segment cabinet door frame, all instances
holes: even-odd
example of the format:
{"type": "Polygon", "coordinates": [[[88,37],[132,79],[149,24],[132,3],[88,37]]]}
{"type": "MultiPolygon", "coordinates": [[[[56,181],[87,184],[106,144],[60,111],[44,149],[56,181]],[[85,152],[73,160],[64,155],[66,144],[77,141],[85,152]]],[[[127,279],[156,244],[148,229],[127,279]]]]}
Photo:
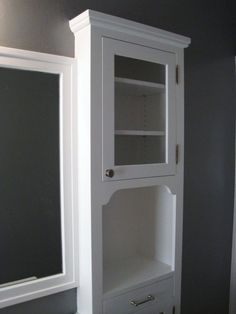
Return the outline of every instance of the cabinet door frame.
{"type": "Polygon", "coordinates": [[[103,150],[102,161],[102,177],[104,181],[149,177],[174,175],[176,166],[175,162],[176,134],[176,113],[175,82],[176,57],[174,53],[164,51],[119,40],[106,37],[102,38],[103,55],[102,66],[103,70],[102,77],[103,82],[102,101],[103,121],[102,140],[103,150]],[[114,63],[115,55],[166,65],[166,138],[165,144],[166,146],[166,162],[162,163],[125,165],[115,165],[115,120],[115,82],[115,67],[114,63]],[[114,169],[114,175],[111,179],[105,175],[106,169],[114,169]]]}
{"type": "Polygon", "coordinates": [[[0,67],[4,68],[58,74],[59,78],[59,138],[60,170],[60,183],[61,237],[62,259],[62,272],[54,275],[30,281],[20,282],[4,287],[0,287],[0,308],[23,302],[73,288],[78,286],[77,252],[77,219],[76,206],[77,202],[75,192],[77,183],[76,174],[76,131],[76,116],[74,103],[75,101],[73,83],[75,74],[74,59],[59,56],[10,48],[0,47],[0,67]]]}

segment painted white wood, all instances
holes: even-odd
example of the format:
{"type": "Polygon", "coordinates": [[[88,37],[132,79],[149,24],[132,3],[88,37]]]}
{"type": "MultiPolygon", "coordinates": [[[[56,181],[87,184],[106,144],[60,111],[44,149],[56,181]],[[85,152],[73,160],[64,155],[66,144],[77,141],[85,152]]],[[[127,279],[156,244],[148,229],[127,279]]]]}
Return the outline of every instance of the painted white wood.
{"type": "Polygon", "coordinates": [[[170,301],[173,299],[166,297],[168,298],[163,298],[160,303],[157,304],[152,306],[151,305],[141,310],[136,311],[135,313],[138,314],[150,314],[157,313],[172,314],[173,312],[172,302],[170,301]]]}
{"type": "Polygon", "coordinates": [[[131,91],[132,93],[132,86],[136,87],[137,92],[134,94],[138,95],[138,94],[146,92],[147,94],[151,93],[152,94],[156,92],[164,92],[165,88],[165,85],[163,84],[156,83],[145,81],[136,80],[132,79],[117,77],[115,77],[115,83],[119,83],[125,86],[128,85],[127,87],[127,91],[129,92],[131,91]],[[137,88],[140,87],[139,89],[137,88]]]}
{"type": "Polygon", "coordinates": [[[173,46],[182,48],[186,48],[190,43],[190,39],[186,37],[159,29],[125,19],[109,15],[91,10],[87,10],[81,14],[70,21],[71,30],[75,33],[79,32],[80,30],[89,25],[97,27],[106,29],[110,29],[113,31],[118,31],[121,33],[126,33],[129,35],[134,35],[142,38],[147,37],[151,41],[156,41],[159,43],[167,43],[173,46]]]}
{"type": "Polygon", "coordinates": [[[115,135],[120,135],[137,136],[164,136],[165,134],[165,132],[163,131],[152,131],[136,130],[115,130],[115,135]]]}
{"type": "MultiPolygon", "coordinates": [[[[40,53],[38,52],[19,49],[1,46],[0,49],[0,53],[1,57],[6,57],[7,59],[5,60],[10,60],[13,58],[18,59],[19,64],[24,60],[26,60],[36,62],[36,61],[43,62],[48,62],[54,64],[63,64],[68,65],[70,66],[74,61],[74,59],[69,57],[62,56],[44,53],[40,53]]],[[[13,67],[18,67],[18,63],[13,61],[12,63],[13,67]]],[[[5,63],[8,65],[11,65],[9,64],[5,63]]]]}
{"type": "MultiPolygon", "coordinates": [[[[235,205],[234,206],[234,216],[233,229],[232,248],[232,254],[231,269],[231,273],[230,292],[229,313],[230,314],[234,314],[236,311],[236,297],[235,299],[236,291],[236,239],[236,220],[235,209],[235,205]]],[[[234,203],[235,204],[235,200],[234,203]]]]}
{"type": "Polygon", "coordinates": [[[144,311],[140,313],[147,313],[143,309],[148,309],[149,307],[154,305],[158,305],[158,307],[154,308],[156,313],[157,312],[161,303],[166,301],[167,299],[169,304],[173,303],[172,302],[172,287],[173,283],[172,278],[169,278],[158,282],[151,285],[147,285],[141,288],[135,289],[124,294],[108,299],[104,300],[104,314],[109,314],[113,313],[115,314],[124,313],[128,314],[129,313],[136,313],[136,311],[144,311]],[[129,302],[134,301],[141,301],[146,299],[148,295],[152,295],[155,299],[149,302],[148,302],[136,307],[129,302]]]}
{"type": "Polygon", "coordinates": [[[133,88],[133,93],[130,93],[132,88],[127,88],[127,85],[121,84],[119,86],[115,86],[116,99],[115,110],[115,126],[116,130],[129,130],[152,131],[160,131],[165,132],[165,120],[166,116],[165,107],[165,93],[158,93],[154,92],[150,93],[150,89],[148,89],[148,93],[142,89],[138,88],[139,89],[133,88]]]}
{"type": "Polygon", "coordinates": [[[77,134],[78,148],[78,164],[77,168],[78,176],[78,194],[79,200],[78,204],[79,214],[79,223],[78,227],[79,231],[79,284],[80,288],[78,290],[78,313],[93,313],[93,296],[92,253],[92,245],[93,241],[92,232],[92,225],[91,218],[92,214],[91,205],[91,148],[91,108],[90,104],[91,96],[91,37],[89,29],[83,29],[80,34],[80,42],[76,44],[77,46],[76,58],[79,54],[79,62],[76,63],[78,78],[77,82],[79,91],[78,96],[78,130],[77,134]]]}
{"type": "MultiPolygon", "coordinates": [[[[229,312],[229,314],[234,314],[236,311],[236,297],[235,299],[236,291],[236,220],[235,209],[235,205],[234,206],[234,216],[233,229],[232,248],[232,253],[231,270],[231,274],[230,293],[229,312]]],[[[235,200],[234,203],[235,204],[235,200]]]]}
{"type": "Polygon", "coordinates": [[[179,314],[181,310],[180,308],[181,300],[181,290],[182,268],[182,245],[183,223],[183,192],[184,170],[184,70],[184,53],[183,49],[179,49],[176,54],[176,62],[179,66],[179,83],[176,87],[176,103],[178,104],[178,108],[176,111],[176,116],[177,120],[176,127],[176,135],[177,141],[179,148],[179,162],[176,168],[176,174],[175,176],[177,184],[175,194],[175,209],[176,207],[175,215],[173,218],[174,222],[174,226],[173,235],[175,235],[175,240],[174,255],[175,272],[174,283],[174,295],[175,313],[179,314]]]}
{"type": "Polygon", "coordinates": [[[103,125],[103,180],[115,180],[166,175],[174,174],[175,170],[175,147],[176,143],[175,132],[175,108],[175,55],[170,53],[134,45],[133,44],[119,41],[108,38],[103,38],[103,121],[107,121],[103,125]],[[133,58],[164,65],[166,66],[166,83],[165,112],[166,135],[165,142],[165,161],[158,162],[150,164],[150,163],[135,165],[135,167],[127,165],[115,165],[115,150],[110,148],[115,146],[115,139],[114,135],[115,125],[114,111],[115,113],[114,66],[114,59],[115,55],[133,58]],[[107,169],[113,169],[115,173],[114,178],[108,178],[105,174],[107,169]]]}
{"type": "Polygon", "coordinates": [[[122,293],[128,289],[137,287],[137,285],[141,285],[170,275],[174,269],[174,255],[173,220],[174,208],[173,197],[165,188],[160,186],[158,187],[153,187],[123,190],[117,191],[112,197],[109,203],[103,207],[103,246],[104,278],[103,282],[105,295],[112,295],[117,292],[122,293]]]}
{"type": "MultiPolygon", "coordinates": [[[[236,297],[235,299],[236,293],[236,166],[235,168],[235,179],[234,198],[234,212],[233,225],[232,244],[232,249],[231,268],[231,273],[230,292],[229,313],[229,314],[233,314],[236,313],[236,297]]],[[[236,63],[236,57],[235,59],[235,65],[236,63]]]]}
{"type": "Polygon", "coordinates": [[[104,298],[109,298],[115,295],[124,293],[131,289],[134,289],[144,285],[151,284],[157,280],[162,280],[167,277],[170,277],[173,273],[171,266],[156,260],[144,257],[139,256],[135,257],[131,257],[124,260],[120,260],[114,261],[104,267],[104,298]]]}
{"type": "Polygon", "coordinates": [[[30,277],[28,277],[23,279],[9,282],[2,284],[0,284],[0,288],[2,288],[18,284],[30,281],[35,280],[38,278],[34,276],[30,277]]]}
{"type": "Polygon", "coordinates": [[[74,140],[73,131],[76,126],[72,118],[74,111],[73,103],[74,99],[72,82],[74,74],[73,67],[73,59],[45,54],[15,49],[0,47],[0,67],[12,68],[31,71],[38,71],[48,73],[54,73],[60,75],[60,101],[59,105],[60,117],[60,180],[61,202],[61,229],[62,247],[63,273],[26,282],[19,282],[14,285],[0,288],[0,308],[29,300],[72,288],[77,286],[76,251],[77,232],[76,221],[76,209],[74,206],[76,202],[76,195],[74,190],[76,179],[75,166],[73,156],[73,144],[74,140]]]}
{"type": "Polygon", "coordinates": [[[124,259],[135,256],[142,256],[161,261],[169,265],[173,268],[172,260],[173,249],[172,236],[174,208],[173,205],[173,195],[166,191],[168,190],[160,185],[156,187],[149,187],[134,189],[122,189],[113,194],[108,204],[103,206],[103,252],[104,264],[108,264],[113,261],[124,259]]]}
{"type": "MultiPolygon", "coordinates": [[[[107,288],[107,282],[110,287],[118,286],[119,277],[113,269],[117,268],[134,274],[134,281],[139,279],[135,269],[140,261],[146,257],[147,261],[142,263],[139,286],[141,290],[147,282],[151,283],[146,286],[148,291],[153,280],[160,284],[160,278],[171,281],[169,289],[170,293],[158,306],[149,306],[136,312],[142,314],[150,314],[162,312],[166,314],[171,314],[173,303],[176,307],[176,314],[180,313],[182,236],[183,156],[184,123],[183,82],[183,48],[188,46],[190,39],[129,21],[88,10],[69,22],[70,26],[75,35],[78,78],[77,88],[79,129],[78,136],[79,215],[79,269],[80,285],[78,291],[78,313],[83,314],[105,314],[107,310],[111,314],[127,313],[114,305],[115,293],[111,298],[111,292],[104,295],[103,291],[116,288],[107,288]],[[114,128],[114,106],[112,97],[114,96],[114,83],[121,91],[134,86],[133,90],[151,89],[144,83],[132,84],[121,82],[111,74],[114,54],[110,53],[103,53],[103,42],[117,42],[117,49],[121,49],[122,55],[127,51],[127,55],[132,58],[136,57],[145,60],[159,57],[157,63],[163,57],[163,64],[167,63],[166,58],[170,57],[172,93],[169,93],[170,85],[147,98],[156,97],[159,102],[167,90],[167,96],[175,98],[176,111],[168,117],[170,125],[175,125],[172,141],[179,144],[179,161],[171,175],[164,171],[152,176],[156,166],[148,165],[149,173],[146,166],[140,173],[140,166],[134,165],[122,166],[120,172],[116,172],[115,180],[103,181],[104,169],[103,164],[104,158],[111,154],[114,146],[107,146],[107,151],[104,150],[104,128],[114,136],[116,131],[163,132],[164,128],[154,128],[152,123],[146,128],[141,128],[139,123],[134,127],[128,124],[128,118],[121,121],[118,117],[114,128]],[[150,192],[153,198],[158,195],[158,200],[146,202],[145,206],[135,211],[137,203],[141,203],[139,191],[133,191],[145,188],[150,192]],[[112,99],[107,107],[107,114],[104,115],[103,104],[105,90],[112,99]],[[120,225],[120,230],[109,231],[109,223],[118,219],[120,225]],[[112,200],[117,193],[121,194],[116,204],[124,202],[126,212],[114,204],[112,200]],[[180,69],[179,84],[175,85],[175,67],[177,63],[180,69]],[[156,266],[158,276],[151,279],[147,277],[156,266]],[[102,79],[103,73],[110,73],[112,80],[106,79],[106,86],[102,79]],[[126,180],[116,180],[125,176],[127,171],[140,176],[127,176],[126,180]],[[154,212],[159,216],[158,220],[151,221],[150,216],[154,212]],[[135,230],[134,226],[143,220],[143,226],[135,230]],[[103,307],[103,300],[112,306],[107,308],[103,307]],[[146,230],[146,234],[143,240],[137,234],[144,234],[146,230]],[[149,236],[153,230],[157,231],[153,237],[149,236]],[[125,266],[124,260],[132,261],[125,266]],[[139,247],[140,251],[135,255],[135,250],[139,247]],[[144,245],[146,238],[151,240],[144,245]],[[159,239],[164,238],[166,245],[159,239]],[[124,189],[128,197],[123,196],[124,189]],[[122,233],[126,240],[122,242],[122,233]],[[109,277],[108,270],[113,274],[109,277]],[[157,245],[159,241],[160,252],[157,245]],[[120,312],[115,312],[114,308],[120,312]]],[[[129,277],[128,284],[121,278],[119,291],[127,291],[118,296],[124,296],[129,291],[134,296],[135,284],[129,277]]],[[[118,98],[121,114],[130,99],[124,98],[121,92],[118,98]]],[[[140,106],[140,100],[129,110],[135,112],[140,106]]],[[[150,115],[161,114],[162,109],[158,107],[158,111],[151,111],[150,115]]],[[[146,102],[149,108],[154,99],[150,99],[146,102]]],[[[174,150],[169,157],[175,159],[174,150]]],[[[130,137],[125,135],[117,137],[130,137]]],[[[137,296],[143,297],[143,293],[137,296]]]]}

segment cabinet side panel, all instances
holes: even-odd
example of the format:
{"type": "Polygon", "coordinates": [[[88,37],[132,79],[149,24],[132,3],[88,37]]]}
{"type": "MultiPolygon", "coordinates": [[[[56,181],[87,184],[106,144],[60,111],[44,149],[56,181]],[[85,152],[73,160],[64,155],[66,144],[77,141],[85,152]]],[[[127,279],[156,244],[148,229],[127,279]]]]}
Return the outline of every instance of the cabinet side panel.
{"type": "Polygon", "coordinates": [[[79,152],[78,157],[78,168],[79,180],[78,184],[79,202],[79,278],[78,301],[78,312],[81,314],[93,314],[92,295],[92,256],[91,219],[91,151],[90,138],[91,134],[90,119],[90,105],[91,83],[91,53],[90,44],[91,40],[90,27],[87,27],[76,34],[76,54],[78,57],[77,63],[78,83],[77,91],[78,95],[78,148],[79,152]]]}

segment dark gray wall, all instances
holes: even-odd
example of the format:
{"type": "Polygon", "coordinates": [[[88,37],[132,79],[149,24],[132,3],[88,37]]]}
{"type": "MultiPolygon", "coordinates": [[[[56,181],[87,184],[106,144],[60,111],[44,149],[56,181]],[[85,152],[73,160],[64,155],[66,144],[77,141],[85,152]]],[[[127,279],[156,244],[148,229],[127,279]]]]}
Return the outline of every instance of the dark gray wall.
{"type": "MultiPolygon", "coordinates": [[[[0,45],[71,56],[74,48],[73,39],[67,21],[88,8],[127,18],[192,37],[192,44],[185,54],[185,145],[184,227],[183,256],[182,314],[228,314],[228,308],[233,206],[234,176],[234,132],[235,110],[234,74],[235,37],[233,19],[236,15],[229,1],[219,0],[212,1],[168,0],[53,0],[0,0],[0,45]]],[[[0,314],[41,313],[69,314],[75,312],[75,290],[1,310],[0,314]]]]}

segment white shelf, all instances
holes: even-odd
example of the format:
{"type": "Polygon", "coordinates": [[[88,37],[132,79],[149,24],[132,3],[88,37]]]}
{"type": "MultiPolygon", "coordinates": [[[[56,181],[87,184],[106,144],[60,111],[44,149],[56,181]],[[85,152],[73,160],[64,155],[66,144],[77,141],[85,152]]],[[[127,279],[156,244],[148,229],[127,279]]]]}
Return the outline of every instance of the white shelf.
{"type": "Polygon", "coordinates": [[[131,79],[125,78],[115,77],[115,81],[117,88],[124,93],[129,94],[127,95],[145,96],[158,94],[166,92],[165,91],[165,85],[163,84],[156,83],[131,79]]]}
{"type": "Polygon", "coordinates": [[[124,260],[120,260],[112,263],[104,267],[104,298],[114,296],[132,289],[143,286],[145,284],[155,282],[158,278],[159,280],[172,276],[173,272],[170,265],[165,264],[161,262],[146,258],[142,257],[135,257],[124,260]]]}
{"type": "Polygon", "coordinates": [[[132,79],[117,77],[115,77],[115,81],[116,83],[120,83],[132,85],[144,87],[154,88],[156,89],[160,89],[162,92],[165,88],[165,86],[166,85],[157,83],[146,81],[144,81],[132,79]]]}
{"type": "Polygon", "coordinates": [[[163,131],[152,131],[136,130],[116,130],[115,133],[115,135],[119,135],[136,136],[165,136],[165,132],[163,131]]]}

